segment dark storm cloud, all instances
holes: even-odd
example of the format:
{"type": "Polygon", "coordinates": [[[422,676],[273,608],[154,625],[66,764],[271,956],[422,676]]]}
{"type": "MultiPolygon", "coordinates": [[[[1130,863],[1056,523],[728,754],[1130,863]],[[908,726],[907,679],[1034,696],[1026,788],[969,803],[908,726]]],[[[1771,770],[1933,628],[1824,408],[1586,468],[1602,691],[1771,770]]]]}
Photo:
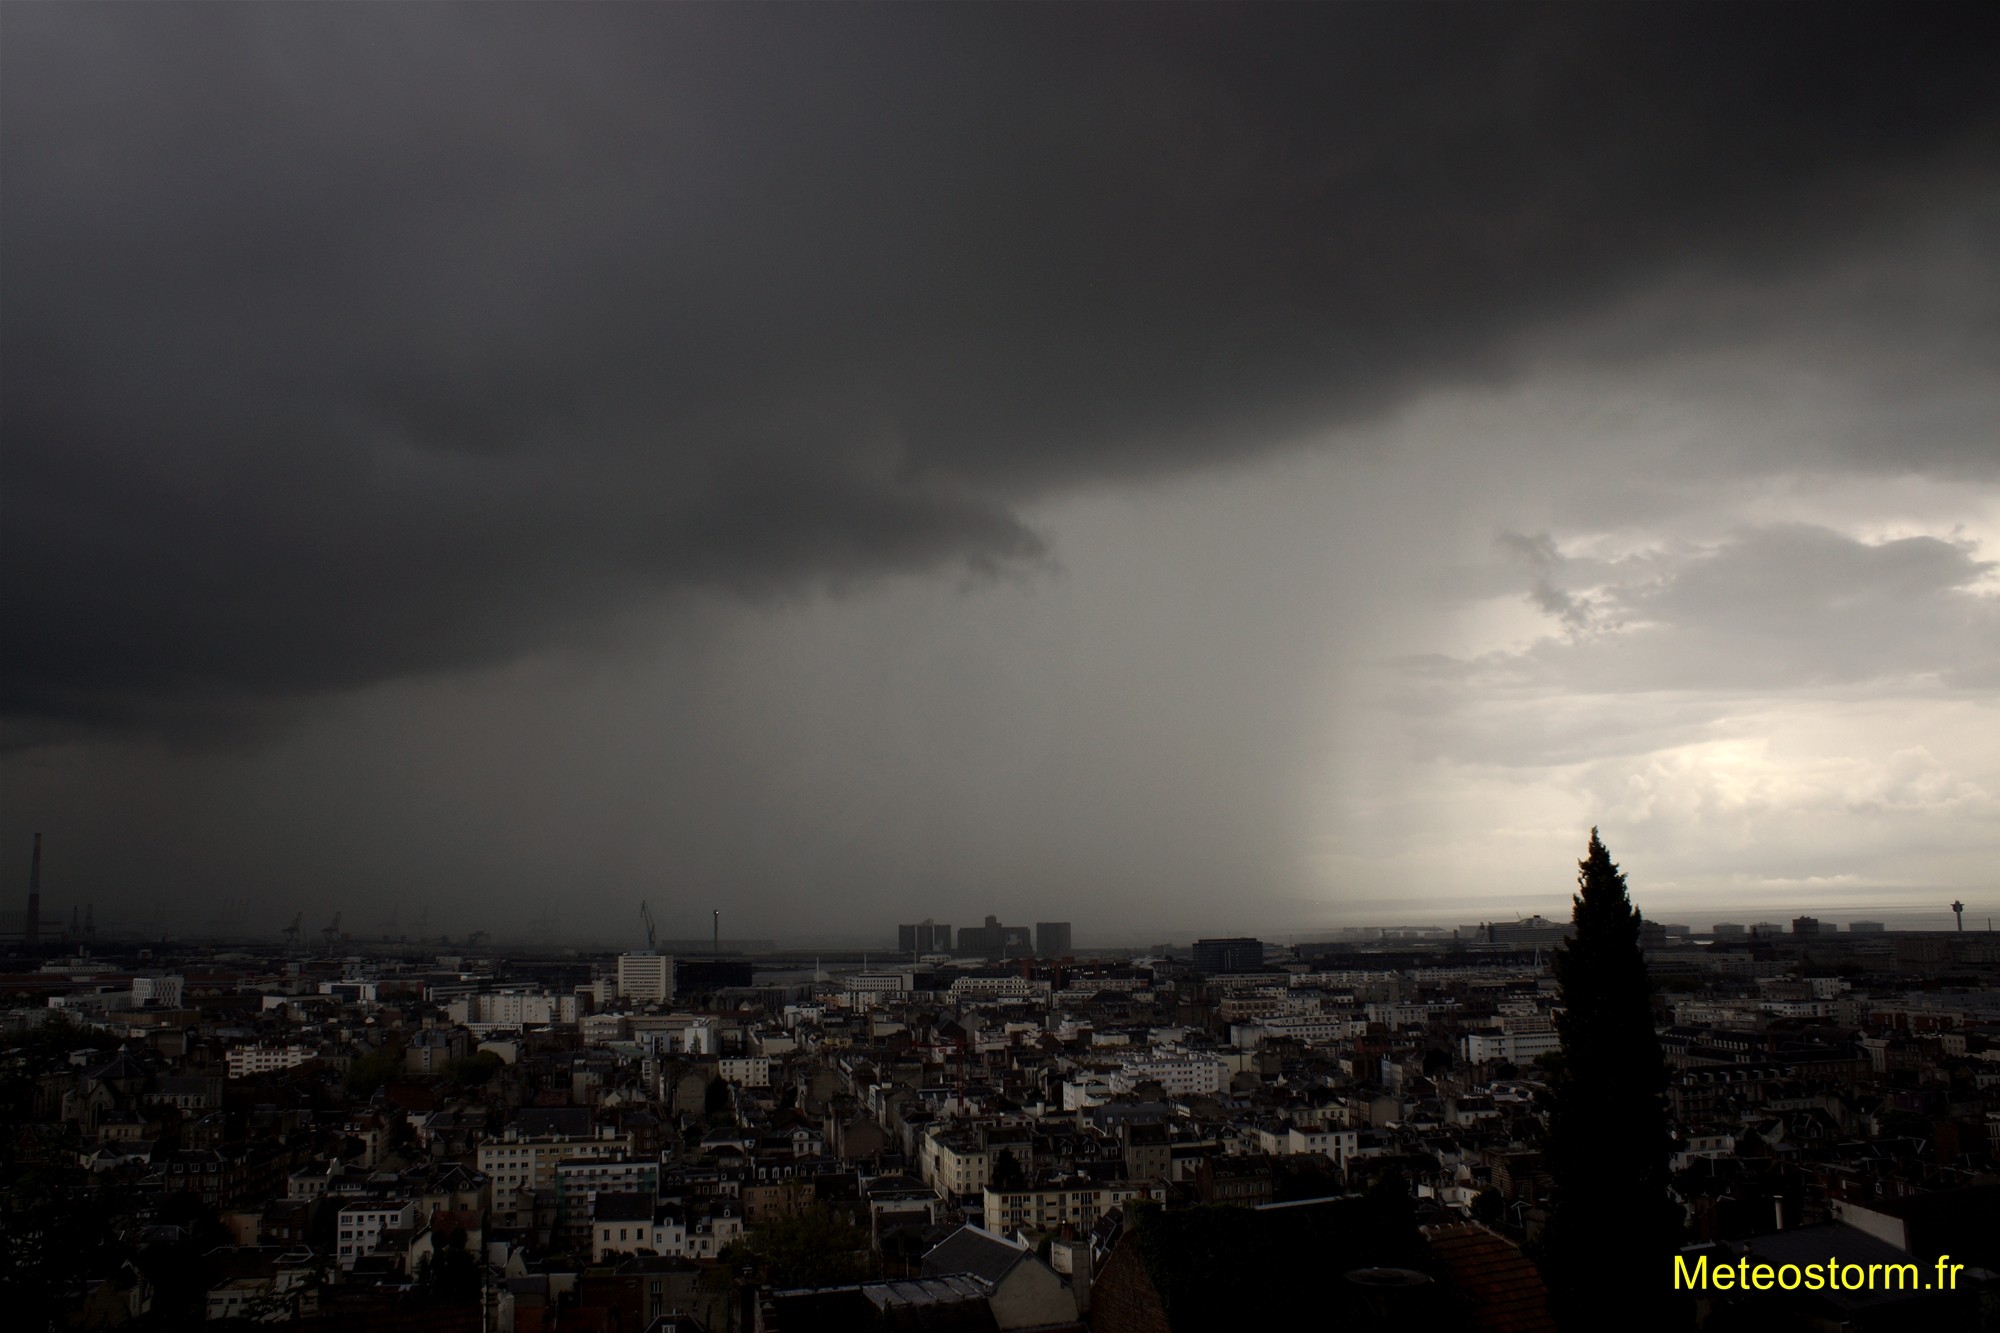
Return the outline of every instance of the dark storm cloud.
{"type": "Polygon", "coordinates": [[[16,718],[139,722],[507,658],[581,634],[659,590],[701,585],[750,592],[955,561],[990,567],[1040,551],[1014,506],[1061,485],[1226,460],[1452,377],[1505,374],[1511,332],[1610,295],[1686,258],[1780,265],[1957,191],[1994,143],[1990,7],[790,7],[10,6],[4,48],[4,614],[12,639],[3,705],[16,718]]]}

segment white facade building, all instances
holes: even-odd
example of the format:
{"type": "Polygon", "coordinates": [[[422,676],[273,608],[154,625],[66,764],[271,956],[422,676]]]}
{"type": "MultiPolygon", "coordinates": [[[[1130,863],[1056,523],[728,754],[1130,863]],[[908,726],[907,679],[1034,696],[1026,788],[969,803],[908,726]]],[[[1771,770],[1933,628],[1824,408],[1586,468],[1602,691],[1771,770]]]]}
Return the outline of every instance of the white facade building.
{"type": "Polygon", "coordinates": [[[718,1060],[718,1075],[723,1081],[751,1088],[766,1088],[771,1085],[770,1072],[771,1060],[767,1057],[724,1057],[718,1060]]]}
{"type": "Polygon", "coordinates": [[[231,1048],[225,1054],[228,1078],[238,1078],[295,1067],[316,1057],[317,1051],[309,1046],[294,1043],[284,1046],[247,1045],[231,1048]]]}
{"type": "Polygon", "coordinates": [[[360,1257],[373,1251],[382,1232],[390,1230],[411,1230],[416,1223],[417,1209],[413,1202],[376,1199],[355,1202],[342,1208],[338,1214],[337,1259],[342,1270],[350,1270],[360,1257]]]}
{"type": "Polygon", "coordinates": [[[473,1029],[521,1030],[525,1028],[577,1023],[580,1007],[577,995],[553,995],[538,992],[508,991],[463,996],[449,1003],[448,1013],[454,1023],[473,1029]]]}
{"type": "Polygon", "coordinates": [[[1126,1058],[1109,1079],[1113,1093],[1130,1093],[1144,1082],[1157,1082],[1168,1096],[1213,1094],[1221,1090],[1228,1074],[1222,1060],[1203,1055],[1156,1053],[1149,1055],[1126,1058]]]}
{"type": "Polygon", "coordinates": [[[640,1003],[666,1003],[674,997],[674,973],[672,957],[648,952],[619,954],[617,966],[617,984],[619,999],[640,1003]]]}
{"type": "Polygon", "coordinates": [[[520,1209],[523,1193],[555,1186],[557,1168],[566,1162],[629,1160],[632,1140],[630,1134],[613,1137],[606,1135],[590,1138],[504,1136],[481,1144],[477,1152],[477,1168],[491,1180],[493,1210],[504,1222],[520,1209]]]}
{"type": "Polygon", "coordinates": [[[1151,1194],[1151,1187],[1145,1182],[1097,1182],[1075,1179],[1055,1181],[1040,1187],[998,1190],[989,1185],[982,1189],[982,1226],[997,1234],[1055,1231],[1066,1223],[1085,1233],[1105,1211],[1151,1194]]]}
{"type": "Polygon", "coordinates": [[[1561,1043],[1559,1035],[1552,1031],[1530,1032],[1468,1033],[1461,1038],[1462,1055],[1470,1062],[1502,1061],[1518,1065],[1532,1062],[1539,1055],[1560,1050],[1561,1043]]]}
{"type": "Polygon", "coordinates": [[[161,976],[157,977],[133,977],[131,990],[133,1007],[141,1007],[151,1002],[163,1008],[179,1008],[183,1001],[184,989],[184,978],[177,976],[161,976]]]}
{"type": "Polygon", "coordinates": [[[947,993],[952,1001],[981,998],[1048,999],[1053,991],[1052,982],[1014,975],[994,976],[960,977],[952,983],[947,993]]]}

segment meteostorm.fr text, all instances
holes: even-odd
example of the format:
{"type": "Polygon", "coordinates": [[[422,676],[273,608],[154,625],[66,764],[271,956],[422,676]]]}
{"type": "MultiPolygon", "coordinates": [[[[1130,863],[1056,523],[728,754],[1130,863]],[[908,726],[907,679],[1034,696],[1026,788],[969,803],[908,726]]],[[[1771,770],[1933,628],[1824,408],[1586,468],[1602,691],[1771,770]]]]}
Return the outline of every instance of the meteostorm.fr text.
{"type": "Polygon", "coordinates": [[[1953,1290],[1965,1265],[1951,1262],[1949,1254],[1938,1257],[1934,1280],[1926,1281],[1921,1267],[1914,1263],[1843,1263],[1831,1254],[1824,1263],[1753,1263],[1747,1258],[1713,1264],[1705,1253],[1690,1264],[1684,1254],[1674,1256],[1674,1286],[1675,1290],[1818,1291],[1894,1291],[1953,1290]]]}

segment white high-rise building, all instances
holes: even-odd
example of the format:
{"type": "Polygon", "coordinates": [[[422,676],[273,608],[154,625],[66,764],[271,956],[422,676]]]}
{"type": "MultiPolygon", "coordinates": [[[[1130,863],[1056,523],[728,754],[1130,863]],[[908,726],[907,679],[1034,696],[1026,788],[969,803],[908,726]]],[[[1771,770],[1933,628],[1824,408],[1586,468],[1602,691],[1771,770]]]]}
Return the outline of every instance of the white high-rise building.
{"type": "Polygon", "coordinates": [[[621,999],[643,1003],[666,1003],[674,997],[673,960],[671,956],[647,952],[619,954],[617,969],[618,994],[621,999]]]}

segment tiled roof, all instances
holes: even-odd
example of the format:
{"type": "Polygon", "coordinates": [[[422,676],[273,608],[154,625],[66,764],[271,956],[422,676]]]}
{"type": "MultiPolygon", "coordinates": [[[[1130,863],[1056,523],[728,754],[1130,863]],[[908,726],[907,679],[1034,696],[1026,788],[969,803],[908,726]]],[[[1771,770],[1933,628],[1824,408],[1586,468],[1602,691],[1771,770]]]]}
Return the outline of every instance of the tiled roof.
{"type": "Polygon", "coordinates": [[[1424,1229],[1433,1256],[1452,1284],[1473,1305],[1473,1327],[1484,1333],[1553,1333],[1555,1325],[1548,1311],[1547,1289],[1539,1271],[1514,1244],[1477,1223],[1463,1223],[1424,1229]]]}

